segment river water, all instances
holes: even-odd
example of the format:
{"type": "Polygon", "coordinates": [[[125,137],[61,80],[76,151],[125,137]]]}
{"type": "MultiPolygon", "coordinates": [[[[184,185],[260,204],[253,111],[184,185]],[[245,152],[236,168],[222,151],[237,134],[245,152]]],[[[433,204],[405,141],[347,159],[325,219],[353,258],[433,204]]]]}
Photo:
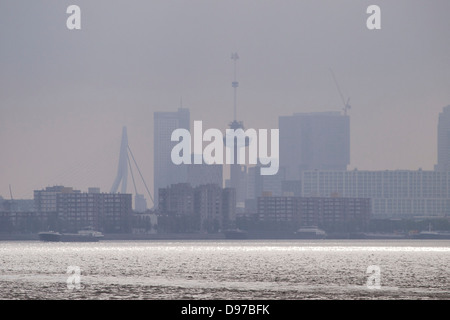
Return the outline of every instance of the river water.
{"type": "Polygon", "coordinates": [[[96,243],[49,243],[29,241],[17,242],[0,242],[0,299],[121,299],[182,300],[275,299],[279,300],[306,299],[450,299],[450,241],[382,240],[319,240],[314,241],[300,240],[216,241],[104,241],[96,243]]]}

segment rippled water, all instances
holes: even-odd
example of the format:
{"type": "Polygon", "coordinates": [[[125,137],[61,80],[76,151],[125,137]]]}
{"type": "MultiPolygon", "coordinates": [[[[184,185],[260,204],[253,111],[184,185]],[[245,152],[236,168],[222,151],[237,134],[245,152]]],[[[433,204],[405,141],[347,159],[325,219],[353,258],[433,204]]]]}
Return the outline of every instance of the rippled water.
{"type": "Polygon", "coordinates": [[[0,242],[0,299],[215,299],[431,299],[450,299],[450,241],[314,241],[107,241],[93,243],[0,242]],[[69,289],[67,283],[67,266],[77,266],[81,268],[80,288],[69,289]],[[365,273],[371,264],[380,267],[381,288],[369,289],[366,282],[371,274],[365,273]]]}

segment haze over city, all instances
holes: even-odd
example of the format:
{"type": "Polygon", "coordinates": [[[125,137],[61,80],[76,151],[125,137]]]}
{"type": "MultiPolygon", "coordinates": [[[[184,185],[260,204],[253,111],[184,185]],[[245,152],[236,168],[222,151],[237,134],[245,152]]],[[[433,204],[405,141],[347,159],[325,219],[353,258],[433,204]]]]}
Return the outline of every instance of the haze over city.
{"type": "Polygon", "coordinates": [[[82,9],[82,30],[69,31],[66,27],[68,1],[10,1],[0,3],[0,144],[1,150],[0,195],[8,199],[10,184],[15,198],[32,198],[33,190],[53,185],[66,185],[85,190],[89,187],[98,187],[109,192],[117,171],[122,127],[127,125],[129,144],[149,185],[153,179],[153,113],[157,111],[175,111],[181,105],[190,109],[191,121],[202,120],[205,127],[225,129],[233,117],[233,92],[231,86],[233,75],[232,52],[239,52],[237,75],[240,83],[238,95],[238,117],[247,128],[278,128],[278,117],[299,112],[342,111],[342,101],[330,72],[331,67],[345,97],[350,97],[351,157],[348,169],[373,170],[417,169],[432,170],[437,160],[437,116],[450,101],[450,41],[448,37],[450,4],[447,0],[426,1],[213,1],[101,1],[75,1],[82,9]],[[382,9],[382,30],[366,29],[367,6],[375,2],[382,9]]]}

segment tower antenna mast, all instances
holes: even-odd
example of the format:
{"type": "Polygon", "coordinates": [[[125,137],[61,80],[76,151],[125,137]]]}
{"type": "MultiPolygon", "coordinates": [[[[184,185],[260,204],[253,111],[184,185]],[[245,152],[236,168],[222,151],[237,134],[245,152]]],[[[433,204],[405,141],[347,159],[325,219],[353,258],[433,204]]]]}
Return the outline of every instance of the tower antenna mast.
{"type": "Polygon", "coordinates": [[[231,59],[234,60],[234,80],[233,78],[232,86],[234,90],[234,121],[236,121],[237,117],[237,89],[239,85],[239,83],[236,79],[237,64],[237,60],[239,59],[238,53],[236,52],[231,54],[231,59]]]}

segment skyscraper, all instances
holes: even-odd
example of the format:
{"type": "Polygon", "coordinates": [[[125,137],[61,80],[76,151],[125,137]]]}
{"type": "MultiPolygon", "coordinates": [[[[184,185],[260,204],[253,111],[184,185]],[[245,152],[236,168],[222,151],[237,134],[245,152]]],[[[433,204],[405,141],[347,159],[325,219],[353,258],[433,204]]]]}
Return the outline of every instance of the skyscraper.
{"type": "Polygon", "coordinates": [[[303,171],[310,170],[346,170],[347,166],[350,162],[350,121],[349,116],[340,114],[339,112],[317,112],[313,113],[296,113],[291,116],[279,116],[279,122],[280,144],[280,167],[285,167],[285,173],[289,180],[299,180],[303,171]]]}
{"type": "Polygon", "coordinates": [[[436,170],[441,171],[450,171],[450,105],[443,108],[443,112],[439,113],[438,130],[438,160],[436,170]]]}
{"type": "Polygon", "coordinates": [[[155,112],[154,115],[154,192],[155,206],[158,206],[158,192],[159,188],[165,188],[173,184],[185,182],[187,181],[187,169],[186,165],[174,165],[171,159],[171,152],[173,148],[178,142],[172,142],[171,139],[172,132],[176,129],[182,128],[190,130],[190,114],[189,109],[184,108],[180,108],[175,112],[155,112]]]}
{"type": "Polygon", "coordinates": [[[187,169],[187,182],[194,187],[205,184],[215,184],[222,188],[223,184],[223,165],[219,164],[208,164],[204,163],[200,164],[195,164],[195,158],[203,160],[203,154],[197,155],[193,154],[191,162],[193,164],[186,165],[187,169]]]}

